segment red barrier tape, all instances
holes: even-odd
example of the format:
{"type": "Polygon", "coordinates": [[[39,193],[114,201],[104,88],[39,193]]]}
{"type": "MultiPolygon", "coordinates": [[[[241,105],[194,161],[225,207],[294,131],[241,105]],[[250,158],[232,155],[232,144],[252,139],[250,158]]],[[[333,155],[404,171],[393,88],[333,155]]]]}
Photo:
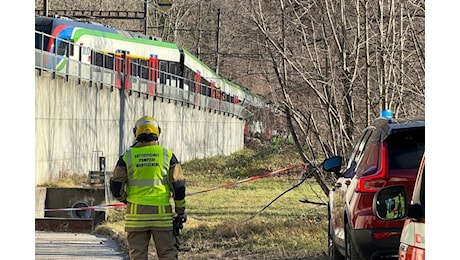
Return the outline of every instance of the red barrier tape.
{"type": "Polygon", "coordinates": [[[48,209],[44,209],[44,211],[66,211],[85,210],[100,210],[110,208],[118,208],[127,206],[123,203],[116,203],[114,204],[109,204],[101,206],[92,206],[76,208],[62,208],[48,209]]]}
{"type": "Polygon", "coordinates": [[[276,174],[279,174],[288,172],[293,169],[300,167],[305,168],[305,164],[303,164],[299,166],[295,166],[287,168],[277,170],[272,172],[268,172],[263,174],[254,176],[246,179],[241,180],[236,182],[230,183],[225,184],[202,191],[194,192],[186,194],[186,196],[189,196],[198,194],[215,190],[223,188],[226,188],[234,186],[243,183],[259,179],[276,174]]]}
{"type": "MultiPolygon", "coordinates": [[[[196,192],[187,193],[186,196],[190,196],[207,192],[219,189],[226,188],[238,185],[247,182],[252,181],[273,175],[285,173],[290,171],[293,169],[301,167],[303,169],[305,169],[305,164],[300,164],[302,165],[280,169],[272,172],[268,172],[235,182],[229,183],[214,187],[209,189],[196,192]]],[[[127,205],[123,203],[115,203],[113,204],[109,204],[101,206],[92,206],[76,208],[62,208],[48,209],[44,209],[44,211],[65,211],[88,210],[101,210],[109,208],[121,208],[127,205]]]]}

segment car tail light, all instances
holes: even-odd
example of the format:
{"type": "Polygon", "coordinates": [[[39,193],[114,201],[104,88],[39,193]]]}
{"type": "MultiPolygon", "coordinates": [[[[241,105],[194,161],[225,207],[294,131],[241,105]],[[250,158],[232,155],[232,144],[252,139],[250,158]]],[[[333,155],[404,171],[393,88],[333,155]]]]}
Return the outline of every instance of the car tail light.
{"type": "Polygon", "coordinates": [[[380,156],[378,168],[375,174],[368,176],[362,176],[358,179],[358,183],[356,187],[356,192],[376,192],[385,185],[386,181],[385,177],[388,170],[387,153],[387,143],[382,143],[380,150],[380,156]]]}
{"type": "Polygon", "coordinates": [[[360,181],[360,186],[358,187],[358,191],[363,192],[376,192],[381,188],[383,187],[386,181],[385,180],[377,179],[370,179],[366,180],[360,181]]]}

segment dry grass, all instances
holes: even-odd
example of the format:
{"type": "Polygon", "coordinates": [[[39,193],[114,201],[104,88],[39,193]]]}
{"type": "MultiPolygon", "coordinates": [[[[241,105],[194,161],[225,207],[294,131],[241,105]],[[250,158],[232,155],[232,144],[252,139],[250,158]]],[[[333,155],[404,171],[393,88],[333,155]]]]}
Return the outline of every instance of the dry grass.
{"type": "Polygon", "coordinates": [[[87,176],[83,174],[78,173],[60,172],[58,177],[54,180],[42,183],[43,184],[36,186],[39,187],[69,187],[82,186],[87,185],[87,176]]]}

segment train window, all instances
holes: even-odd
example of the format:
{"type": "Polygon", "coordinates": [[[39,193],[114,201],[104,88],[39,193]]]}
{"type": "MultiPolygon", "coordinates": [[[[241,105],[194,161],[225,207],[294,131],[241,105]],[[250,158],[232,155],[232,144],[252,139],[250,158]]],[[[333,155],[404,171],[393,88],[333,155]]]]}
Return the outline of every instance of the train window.
{"type": "Polygon", "coordinates": [[[59,43],[57,47],[56,54],[65,56],[64,55],[68,57],[69,56],[73,56],[74,52],[73,51],[74,47],[73,43],[71,46],[68,41],[60,40],[59,39],[59,43]]]}
{"type": "Polygon", "coordinates": [[[62,41],[61,40],[56,51],[56,54],[59,55],[65,55],[66,53],[67,48],[68,44],[62,41]]]}
{"type": "Polygon", "coordinates": [[[195,91],[194,87],[193,83],[194,85],[194,72],[192,71],[187,67],[186,66],[184,75],[186,84],[190,85],[189,86],[189,89],[193,89],[193,91],[195,91]]]}
{"type": "Polygon", "coordinates": [[[192,77],[191,75],[193,74],[190,70],[189,68],[185,68],[185,71],[184,76],[187,82],[190,82],[191,77],[192,77]]]}
{"type": "Polygon", "coordinates": [[[47,50],[43,48],[45,47],[43,46],[47,46],[48,38],[46,37],[44,37],[44,35],[40,33],[40,34],[36,32],[35,35],[35,48],[38,49],[43,50],[47,50]]]}
{"type": "Polygon", "coordinates": [[[166,75],[168,67],[167,64],[168,66],[167,62],[163,61],[160,61],[159,64],[160,70],[159,74],[160,72],[160,83],[161,83],[165,84],[166,82],[166,75]]]}
{"type": "Polygon", "coordinates": [[[199,84],[200,86],[200,94],[205,95],[206,91],[206,86],[202,85],[204,84],[199,84]]]}
{"type": "Polygon", "coordinates": [[[75,47],[73,39],[69,44],[69,50],[70,54],[68,55],[73,56],[74,56],[74,49],[75,47]]]}
{"type": "Polygon", "coordinates": [[[211,89],[209,81],[205,80],[207,79],[201,78],[202,90],[203,88],[202,94],[210,97],[211,95],[211,89]]]}
{"type": "Polygon", "coordinates": [[[101,68],[104,64],[104,58],[102,53],[93,51],[92,58],[93,56],[92,60],[93,64],[97,66],[101,66],[101,68]]]}
{"type": "Polygon", "coordinates": [[[112,54],[105,54],[104,56],[103,54],[104,62],[104,68],[111,69],[113,70],[114,68],[114,55],[112,54]]]}
{"type": "Polygon", "coordinates": [[[138,72],[139,66],[139,59],[133,58],[131,58],[131,75],[134,76],[139,76],[139,70],[138,72]]]}
{"type": "Polygon", "coordinates": [[[92,62],[94,65],[110,69],[112,69],[114,68],[113,63],[113,55],[111,54],[104,54],[100,52],[93,51],[92,55],[92,62]]]}
{"type": "Polygon", "coordinates": [[[174,74],[172,75],[177,75],[177,69],[176,64],[175,62],[171,62],[169,65],[169,73],[174,74]]]}
{"type": "Polygon", "coordinates": [[[140,59],[136,58],[132,58],[134,59],[131,59],[131,73],[133,76],[137,76],[141,78],[147,79],[148,78],[147,69],[147,60],[140,59]]]}
{"type": "Polygon", "coordinates": [[[139,63],[138,70],[139,68],[138,75],[138,76],[144,79],[148,79],[148,60],[139,59],[139,63]]]}

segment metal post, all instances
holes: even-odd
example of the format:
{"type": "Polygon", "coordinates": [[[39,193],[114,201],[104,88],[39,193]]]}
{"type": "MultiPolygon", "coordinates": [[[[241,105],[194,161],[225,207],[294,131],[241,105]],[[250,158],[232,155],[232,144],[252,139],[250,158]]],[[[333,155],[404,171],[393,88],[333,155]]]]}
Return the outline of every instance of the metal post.
{"type": "Polygon", "coordinates": [[[49,0],[44,0],[44,16],[46,16],[46,18],[49,14],[49,0]]]}
{"type": "MultiPolygon", "coordinates": [[[[77,72],[78,76],[78,85],[82,84],[81,83],[82,65],[82,47],[83,43],[80,43],[80,45],[78,47],[79,56],[78,61],[78,74],[77,72]]],[[[90,87],[92,86],[90,83],[90,87]]]]}
{"type": "Polygon", "coordinates": [[[99,157],[99,170],[100,172],[104,172],[106,168],[105,158],[106,157],[103,156],[99,157]]]}
{"type": "Polygon", "coordinates": [[[219,73],[219,41],[220,23],[220,8],[218,8],[217,19],[216,37],[216,61],[215,59],[216,66],[215,71],[218,75],[219,73]]]}
{"type": "Polygon", "coordinates": [[[144,5],[144,34],[147,35],[148,19],[148,0],[145,0],[144,5]]]}

